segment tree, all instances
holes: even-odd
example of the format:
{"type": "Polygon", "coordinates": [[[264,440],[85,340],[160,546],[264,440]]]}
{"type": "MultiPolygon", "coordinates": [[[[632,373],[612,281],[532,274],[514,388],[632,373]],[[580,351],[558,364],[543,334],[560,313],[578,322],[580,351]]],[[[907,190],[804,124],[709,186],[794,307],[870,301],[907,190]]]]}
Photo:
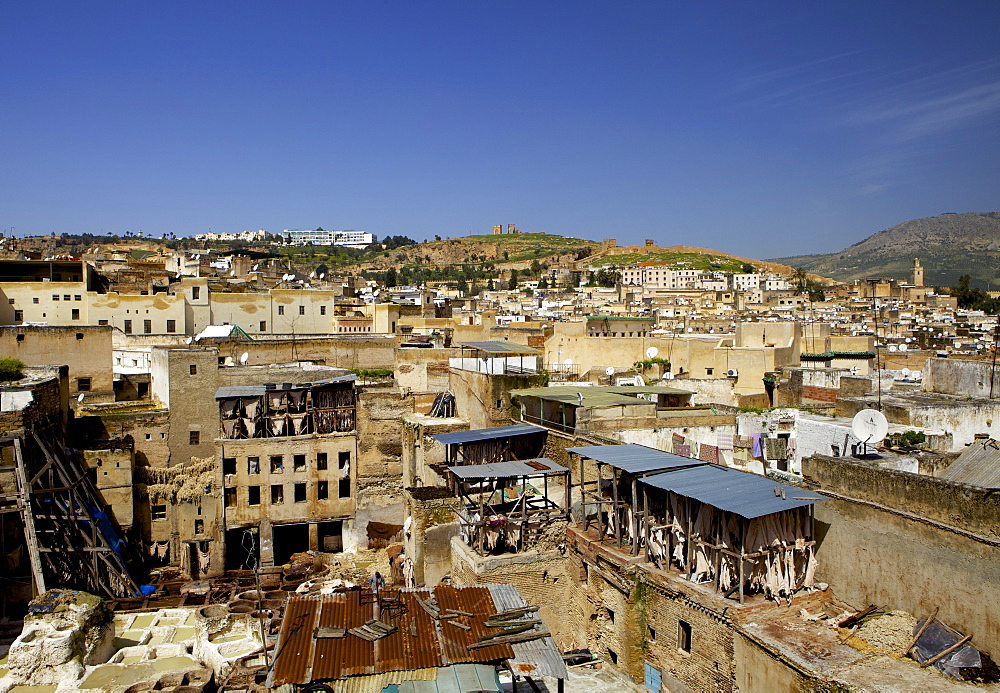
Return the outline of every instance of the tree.
{"type": "Polygon", "coordinates": [[[508,285],[508,289],[512,291],[517,289],[518,283],[518,270],[512,268],[508,285]]]}
{"type": "Polygon", "coordinates": [[[495,286],[494,281],[492,278],[490,278],[487,285],[487,290],[489,291],[493,291],[495,290],[495,286]]]}
{"type": "Polygon", "coordinates": [[[440,241],[442,240],[440,235],[435,235],[434,237],[435,241],[440,241]]]}
{"type": "Polygon", "coordinates": [[[746,274],[755,273],[757,271],[756,267],[749,263],[742,263],[742,273],[746,274]]]}
{"type": "Polygon", "coordinates": [[[538,285],[537,285],[539,290],[547,289],[548,287],[548,283],[547,281],[544,277],[539,280],[538,285]]]}
{"type": "Polygon", "coordinates": [[[397,271],[394,267],[390,267],[385,274],[385,283],[386,287],[393,287],[397,286],[398,277],[397,276],[397,271]]]}
{"type": "Polygon", "coordinates": [[[324,263],[320,263],[315,270],[316,276],[324,275],[329,272],[328,266],[324,263]]]}
{"type": "Polygon", "coordinates": [[[464,277],[458,280],[457,287],[458,290],[463,296],[468,294],[469,290],[469,285],[464,277]]]}
{"type": "Polygon", "coordinates": [[[968,274],[960,276],[958,285],[950,289],[951,295],[957,297],[958,308],[969,309],[979,308],[979,304],[986,303],[990,298],[988,294],[980,289],[970,287],[971,276],[968,274]]]}
{"type": "Polygon", "coordinates": [[[532,261],[530,267],[530,271],[533,276],[537,276],[541,272],[541,268],[540,264],[537,259],[532,261]]]}

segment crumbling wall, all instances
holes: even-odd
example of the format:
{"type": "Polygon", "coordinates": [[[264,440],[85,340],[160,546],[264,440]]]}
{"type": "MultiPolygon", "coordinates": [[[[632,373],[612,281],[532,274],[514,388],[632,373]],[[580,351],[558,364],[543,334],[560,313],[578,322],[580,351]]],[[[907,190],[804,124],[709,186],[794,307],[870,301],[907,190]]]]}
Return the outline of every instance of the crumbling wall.
{"type": "Polygon", "coordinates": [[[1000,563],[1000,500],[989,491],[952,483],[944,480],[877,468],[863,463],[815,456],[802,461],[805,477],[820,482],[821,490],[838,494],[835,499],[815,505],[818,568],[816,578],[830,584],[837,597],[857,607],[872,603],[922,616],[939,607],[939,618],[964,633],[974,632],[976,647],[1000,653],[1000,610],[994,600],[982,598],[1000,592],[1000,577],[994,567],[1000,563]]]}

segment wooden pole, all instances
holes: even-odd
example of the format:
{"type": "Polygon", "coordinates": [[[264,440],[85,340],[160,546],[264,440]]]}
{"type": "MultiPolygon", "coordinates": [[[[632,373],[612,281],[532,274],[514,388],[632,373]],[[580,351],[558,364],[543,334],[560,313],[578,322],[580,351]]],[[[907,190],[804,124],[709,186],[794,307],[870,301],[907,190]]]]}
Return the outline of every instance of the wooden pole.
{"type": "Polygon", "coordinates": [[[921,668],[925,668],[933,664],[944,657],[958,649],[972,639],[973,634],[969,634],[948,648],[927,660],[920,665],[921,668]]]}
{"type": "Polygon", "coordinates": [[[20,439],[16,437],[14,441],[15,462],[21,494],[20,502],[25,531],[25,537],[32,569],[32,573],[35,584],[36,594],[40,594],[46,591],[44,576],[35,529],[33,512],[30,502],[31,492],[26,473],[26,464],[23,457],[20,439]]]}
{"type": "Polygon", "coordinates": [[[939,607],[935,607],[935,609],[922,625],[903,653],[908,655],[919,639],[935,618],[939,610],[939,607]]]}
{"type": "Polygon", "coordinates": [[[616,548],[621,546],[621,527],[622,523],[619,514],[619,502],[618,487],[621,475],[620,471],[616,479],[615,471],[612,470],[611,482],[612,480],[613,502],[612,511],[615,518],[615,532],[616,548]]]}

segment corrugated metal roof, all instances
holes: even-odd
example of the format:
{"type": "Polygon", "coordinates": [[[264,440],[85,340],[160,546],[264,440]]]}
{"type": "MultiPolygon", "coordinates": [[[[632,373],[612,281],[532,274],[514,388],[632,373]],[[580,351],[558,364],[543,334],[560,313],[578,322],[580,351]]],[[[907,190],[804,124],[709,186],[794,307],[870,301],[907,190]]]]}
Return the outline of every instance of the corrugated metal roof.
{"type": "Polygon", "coordinates": [[[652,471],[702,466],[708,464],[703,461],[686,457],[636,444],[596,446],[567,448],[567,450],[632,474],[648,473],[652,471]]]}
{"type": "Polygon", "coordinates": [[[809,505],[827,498],[806,490],[778,482],[772,479],[755,474],[713,465],[697,466],[641,478],[640,482],[655,488],[671,491],[678,495],[695,499],[713,507],[750,519],[809,505]],[[775,495],[775,487],[784,491],[785,499],[775,495]]]}
{"type": "Polygon", "coordinates": [[[653,406],[653,402],[640,399],[636,396],[628,396],[611,392],[607,388],[594,386],[588,387],[557,386],[553,387],[532,388],[510,391],[511,396],[520,396],[536,397],[543,400],[554,401],[579,407],[600,408],[618,406],[628,406],[642,404],[653,406]]]}
{"type": "MultiPolygon", "coordinates": [[[[278,390],[267,390],[264,385],[247,385],[243,386],[224,386],[219,388],[215,395],[215,399],[227,399],[237,397],[244,397],[261,396],[267,392],[276,392],[289,391],[284,389],[278,390]]],[[[349,374],[325,380],[298,384],[293,385],[289,390],[298,390],[311,389],[333,384],[351,382],[355,381],[357,376],[353,374],[349,374]]]]}
{"type": "MultiPolygon", "coordinates": [[[[515,674],[533,676],[547,676],[564,679],[568,677],[567,668],[559,650],[551,637],[510,645],[515,656],[509,662],[515,674]]],[[[507,584],[487,584],[488,588],[498,611],[519,608],[529,606],[514,585],[507,584]]],[[[520,619],[529,620],[541,618],[537,612],[530,612],[520,619]]]]}
{"type": "Polygon", "coordinates": [[[475,349],[489,353],[514,354],[524,354],[528,355],[541,353],[538,350],[518,343],[507,341],[497,340],[495,341],[476,341],[462,342],[461,346],[475,349]]]}
{"type": "Polygon", "coordinates": [[[510,426],[437,434],[430,437],[446,445],[476,442],[500,438],[546,433],[546,429],[529,424],[519,424],[510,426]]]}
{"type": "Polygon", "coordinates": [[[940,478],[955,482],[991,489],[1000,489],[1000,446],[995,440],[978,440],[969,445],[951,465],[941,474],[940,478]]]}
{"type": "MultiPolygon", "coordinates": [[[[482,664],[458,664],[453,666],[439,668],[435,670],[435,678],[430,680],[426,679],[419,679],[401,680],[396,685],[396,693],[466,693],[470,691],[480,691],[492,693],[499,693],[502,689],[495,666],[482,664]]],[[[381,693],[382,689],[378,689],[377,693],[381,693]]]]}
{"type": "Polygon", "coordinates": [[[567,473],[567,469],[546,458],[536,458],[531,460],[511,461],[448,467],[450,471],[458,477],[479,479],[486,478],[501,478],[525,476],[536,476],[567,473]],[[546,466],[546,469],[539,469],[533,466],[529,462],[546,466]]]}
{"type": "MultiPolygon", "coordinates": [[[[497,632],[482,625],[489,616],[501,610],[487,586],[438,586],[434,588],[391,590],[382,592],[387,596],[398,596],[403,608],[400,612],[383,609],[380,619],[397,627],[395,632],[374,642],[370,642],[352,635],[342,638],[315,638],[315,627],[354,628],[377,616],[375,604],[361,597],[368,591],[354,590],[323,596],[292,597],[289,601],[279,637],[271,683],[275,685],[337,680],[388,672],[439,667],[459,663],[481,663],[512,659],[516,654],[509,643],[470,650],[469,646],[488,634],[497,632]],[[416,602],[417,594],[424,600],[434,596],[443,612],[450,609],[473,613],[474,617],[458,617],[454,619],[469,626],[470,631],[447,623],[447,619],[435,620],[416,602]]],[[[559,656],[558,652],[552,644],[553,656],[559,656]]],[[[516,587],[508,586],[517,595],[516,587]]]]}

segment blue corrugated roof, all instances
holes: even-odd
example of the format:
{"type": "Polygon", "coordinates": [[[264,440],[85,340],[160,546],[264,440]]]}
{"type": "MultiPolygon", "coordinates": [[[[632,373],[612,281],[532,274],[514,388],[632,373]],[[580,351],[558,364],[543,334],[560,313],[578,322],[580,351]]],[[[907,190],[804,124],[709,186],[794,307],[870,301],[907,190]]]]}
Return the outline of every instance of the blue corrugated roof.
{"type": "Polygon", "coordinates": [[[524,476],[539,476],[544,475],[566,473],[567,469],[546,458],[537,458],[532,460],[520,461],[509,461],[457,466],[448,467],[452,473],[461,478],[500,478],[524,476]],[[537,469],[528,464],[528,462],[538,462],[546,465],[549,469],[537,469]]]}
{"type": "Polygon", "coordinates": [[[566,448],[570,451],[629,473],[636,474],[660,470],[673,469],[706,465],[706,462],[635,444],[612,445],[566,448]]]}
{"type": "Polygon", "coordinates": [[[745,518],[750,519],[809,505],[828,499],[813,492],[778,482],[772,479],[751,473],[730,469],[716,465],[704,465],[645,477],[640,481],[652,487],[670,491],[680,496],[692,498],[719,509],[734,513],[745,518]],[[785,492],[785,499],[775,495],[775,487],[785,492]]]}
{"type": "Polygon", "coordinates": [[[528,424],[520,424],[510,426],[437,434],[429,436],[437,441],[447,445],[461,443],[476,442],[500,438],[520,436],[547,432],[544,428],[528,424]]]}

